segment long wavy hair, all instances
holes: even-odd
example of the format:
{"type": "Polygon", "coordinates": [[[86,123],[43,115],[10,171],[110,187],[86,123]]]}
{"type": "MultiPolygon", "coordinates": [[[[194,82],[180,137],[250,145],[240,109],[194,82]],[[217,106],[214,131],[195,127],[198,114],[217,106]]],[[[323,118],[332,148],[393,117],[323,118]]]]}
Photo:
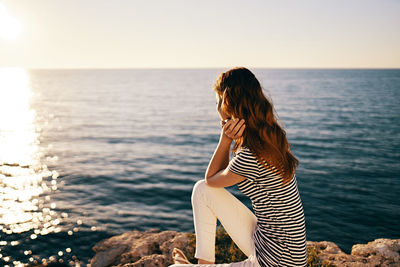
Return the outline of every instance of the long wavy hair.
{"type": "Polygon", "coordinates": [[[287,139],[285,130],[279,125],[278,120],[271,101],[267,99],[258,80],[252,72],[246,68],[242,67],[236,67],[220,74],[213,87],[218,97],[218,105],[225,114],[231,118],[240,118],[245,120],[246,127],[241,137],[234,140],[233,152],[235,152],[241,147],[245,146],[255,153],[255,155],[262,165],[266,168],[281,176],[283,186],[291,181],[299,162],[290,150],[290,145],[287,139]]]}

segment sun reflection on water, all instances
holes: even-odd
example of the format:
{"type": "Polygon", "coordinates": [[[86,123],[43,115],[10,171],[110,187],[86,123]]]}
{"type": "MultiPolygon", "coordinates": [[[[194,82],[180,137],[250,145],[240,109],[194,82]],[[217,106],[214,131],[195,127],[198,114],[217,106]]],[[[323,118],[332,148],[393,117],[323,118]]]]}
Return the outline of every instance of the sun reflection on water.
{"type": "MultiPolygon", "coordinates": [[[[64,217],[68,217],[67,213],[58,214],[55,210],[57,203],[52,203],[48,193],[57,189],[57,179],[59,174],[55,171],[50,171],[45,164],[41,164],[42,153],[40,149],[39,132],[41,127],[35,124],[36,111],[30,108],[30,101],[32,94],[29,82],[29,76],[25,70],[20,68],[0,68],[0,230],[7,234],[18,234],[33,230],[29,237],[34,240],[39,235],[44,235],[61,231],[59,225],[64,217]]],[[[18,245],[18,241],[8,241],[13,246],[18,245]]],[[[7,245],[7,241],[0,240],[0,245],[7,245]]],[[[7,257],[3,253],[2,260],[7,262],[7,257]]]]}

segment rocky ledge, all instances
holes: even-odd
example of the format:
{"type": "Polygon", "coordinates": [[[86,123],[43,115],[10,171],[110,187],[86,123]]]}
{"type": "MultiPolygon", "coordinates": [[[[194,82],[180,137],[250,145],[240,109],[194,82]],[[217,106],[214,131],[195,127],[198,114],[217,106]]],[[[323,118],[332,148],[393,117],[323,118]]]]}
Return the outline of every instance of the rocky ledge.
{"type": "Polygon", "coordinates": [[[321,261],[326,261],[332,263],[337,266],[356,267],[367,266],[365,267],[386,266],[400,266],[400,239],[387,239],[382,238],[363,244],[356,244],[352,246],[351,253],[349,254],[344,253],[335,243],[326,241],[315,242],[311,241],[307,241],[307,246],[314,246],[319,251],[318,256],[321,261]]]}
{"type": "MultiPolygon", "coordinates": [[[[172,264],[171,252],[174,247],[187,251],[189,239],[189,233],[173,231],[160,231],[156,229],[152,229],[142,232],[135,230],[100,241],[92,248],[96,253],[90,263],[91,267],[103,267],[107,266],[130,267],[148,266],[163,267],[172,264]]],[[[335,243],[326,241],[317,242],[307,241],[307,247],[314,247],[320,260],[331,263],[337,266],[400,266],[400,239],[377,239],[366,244],[359,244],[353,245],[351,254],[344,253],[335,243]]]]}

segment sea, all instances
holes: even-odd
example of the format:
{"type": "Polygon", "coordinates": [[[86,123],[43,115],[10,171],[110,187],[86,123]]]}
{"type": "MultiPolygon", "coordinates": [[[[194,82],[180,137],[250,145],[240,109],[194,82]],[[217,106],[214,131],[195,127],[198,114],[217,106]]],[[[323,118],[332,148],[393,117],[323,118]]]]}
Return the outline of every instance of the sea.
{"type": "MultiPolygon", "coordinates": [[[[112,236],[135,230],[143,231],[152,228],[190,232],[194,230],[190,198],[194,182],[204,178],[204,174],[219,139],[220,125],[212,87],[219,74],[230,68],[168,69],[40,69],[0,68],[0,266],[20,266],[27,263],[61,262],[74,266],[86,266],[95,254],[93,247],[96,243],[112,236]]],[[[354,244],[368,242],[378,238],[400,238],[400,69],[273,69],[249,68],[259,80],[267,97],[271,99],[280,122],[285,130],[293,152],[300,162],[296,174],[300,194],[305,212],[307,241],[332,241],[348,254],[354,244]]],[[[234,186],[226,188],[251,209],[251,201],[234,186]]]]}

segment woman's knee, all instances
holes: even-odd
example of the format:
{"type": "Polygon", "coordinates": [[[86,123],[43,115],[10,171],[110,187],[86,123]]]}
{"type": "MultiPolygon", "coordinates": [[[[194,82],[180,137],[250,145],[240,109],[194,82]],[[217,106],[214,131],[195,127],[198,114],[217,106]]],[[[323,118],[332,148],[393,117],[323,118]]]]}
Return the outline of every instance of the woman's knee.
{"type": "Polygon", "coordinates": [[[192,191],[192,196],[191,194],[192,201],[196,198],[200,196],[200,194],[202,194],[207,186],[204,179],[202,179],[198,181],[194,184],[192,191]]]}

